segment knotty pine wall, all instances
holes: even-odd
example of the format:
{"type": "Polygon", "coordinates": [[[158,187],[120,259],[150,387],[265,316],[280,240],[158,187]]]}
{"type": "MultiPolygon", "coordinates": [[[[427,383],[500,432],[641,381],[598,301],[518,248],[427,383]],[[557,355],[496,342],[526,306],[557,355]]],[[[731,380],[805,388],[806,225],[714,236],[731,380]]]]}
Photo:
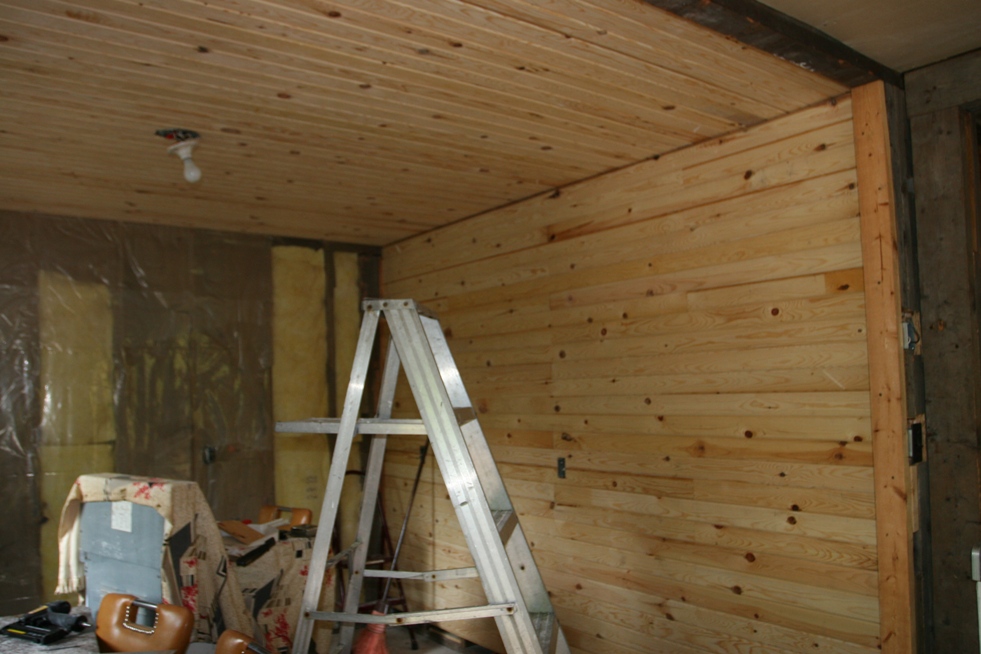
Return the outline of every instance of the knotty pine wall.
{"type": "MultiPolygon", "coordinates": [[[[390,246],[383,253],[383,295],[414,298],[437,310],[574,652],[875,652],[880,638],[867,331],[852,102],[844,97],[721,139],[716,139],[390,246]],[[564,480],[556,472],[560,456],[568,466],[564,480]]],[[[422,570],[466,565],[467,552],[437,471],[428,465],[400,567],[422,570]]],[[[417,441],[394,442],[385,471],[390,526],[397,530],[418,458],[417,441]]],[[[413,609],[480,603],[479,587],[461,583],[406,588],[413,609]]],[[[493,648],[493,623],[443,626],[493,648]]]]}

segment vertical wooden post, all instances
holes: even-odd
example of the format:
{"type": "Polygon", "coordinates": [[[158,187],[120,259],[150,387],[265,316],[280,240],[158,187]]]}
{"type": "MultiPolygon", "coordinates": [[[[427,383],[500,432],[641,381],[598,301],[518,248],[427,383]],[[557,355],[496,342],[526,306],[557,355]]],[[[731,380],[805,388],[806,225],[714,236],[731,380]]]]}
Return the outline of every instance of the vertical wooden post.
{"type": "Polygon", "coordinates": [[[881,81],[853,89],[854,128],[861,220],[865,285],[876,508],[881,643],[883,652],[912,652],[915,644],[912,527],[911,473],[907,455],[905,375],[900,333],[901,321],[899,259],[890,145],[885,90],[881,81]]]}

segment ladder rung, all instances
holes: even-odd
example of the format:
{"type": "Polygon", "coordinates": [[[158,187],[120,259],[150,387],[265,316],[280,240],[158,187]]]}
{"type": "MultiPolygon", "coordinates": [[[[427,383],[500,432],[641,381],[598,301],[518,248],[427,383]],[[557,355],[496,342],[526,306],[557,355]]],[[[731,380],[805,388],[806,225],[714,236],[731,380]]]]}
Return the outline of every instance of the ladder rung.
{"type": "Polygon", "coordinates": [[[502,541],[506,545],[517,524],[518,520],[516,513],[512,510],[492,510],[491,513],[496,525],[502,541]]]}
{"type": "Polygon", "coordinates": [[[368,569],[364,570],[364,577],[422,580],[431,582],[470,578],[474,578],[480,575],[476,567],[463,568],[431,571],[408,571],[368,569]]]}
{"type": "Polygon", "coordinates": [[[542,645],[542,651],[546,654],[551,654],[555,651],[557,624],[554,613],[549,612],[545,613],[530,613],[529,615],[538,638],[538,642],[542,645]]]}
{"type": "Polygon", "coordinates": [[[513,614],[515,610],[515,603],[505,603],[479,606],[416,612],[399,613],[387,615],[377,615],[357,613],[329,612],[307,612],[307,618],[312,620],[338,622],[369,624],[404,625],[459,620],[467,620],[490,617],[499,617],[513,614]]]}
{"type": "MultiPolygon", "coordinates": [[[[408,435],[426,435],[427,431],[421,419],[384,419],[373,418],[357,420],[355,432],[359,434],[408,435]]],[[[329,434],[335,434],[339,432],[340,418],[312,418],[304,420],[276,422],[276,433],[287,433],[310,434],[314,433],[329,434]]]]}

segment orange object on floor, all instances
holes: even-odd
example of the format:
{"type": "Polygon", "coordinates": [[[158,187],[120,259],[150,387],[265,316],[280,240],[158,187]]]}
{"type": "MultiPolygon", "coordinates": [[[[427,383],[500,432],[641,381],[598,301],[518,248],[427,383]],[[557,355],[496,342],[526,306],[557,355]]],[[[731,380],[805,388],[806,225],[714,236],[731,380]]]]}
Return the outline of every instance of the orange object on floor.
{"type": "Polygon", "coordinates": [[[184,654],[191,638],[193,627],[193,615],[186,607],[164,604],[156,605],[138,600],[134,595],[110,593],[103,597],[98,613],[96,635],[101,651],[118,652],[133,652],[163,650],[174,650],[176,654],[184,654]],[[154,617],[152,625],[147,626],[137,623],[137,612],[141,609],[151,612],[154,617]]]}
{"type": "Polygon", "coordinates": [[[248,654],[251,652],[257,654],[269,654],[268,650],[258,645],[252,637],[234,630],[225,630],[220,637],[216,645],[215,654],[248,654]]]}
{"type": "MultiPolygon", "coordinates": [[[[368,624],[360,633],[352,649],[352,654],[388,654],[385,632],[387,626],[383,624],[368,624]]],[[[378,611],[373,611],[371,615],[385,615],[378,611]]]]}

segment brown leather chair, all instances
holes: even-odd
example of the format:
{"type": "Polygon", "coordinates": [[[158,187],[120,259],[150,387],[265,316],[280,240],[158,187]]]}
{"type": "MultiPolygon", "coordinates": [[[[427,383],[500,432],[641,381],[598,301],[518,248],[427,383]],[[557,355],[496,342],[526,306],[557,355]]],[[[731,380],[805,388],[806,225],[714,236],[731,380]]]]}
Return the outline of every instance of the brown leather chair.
{"type": "Polygon", "coordinates": [[[97,616],[96,634],[101,652],[133,652],[167,650],[174,650],[176,654],[184,654],[192,636],[194,619],[191,611],[184,607],[166,604],[156,605],[139,600],[133,595],[111,593],[104,595],[97,616]],[[152,625],[137,624],[137,614],[141,608],[153,614],[152,625]]]}
{"type": "MultiPolygon", "coordinates": [[[[312,513],[310,509],[302,508],[294,508],[269,505],[264,505],[260,509],[258,522],[261,524],[273,521],[281,517],[284,512],[290,513],[290,522],[289,527],[311,524],[312,519],[312,513]]],[[[280,529],[288,529],[285,526],[280,529]]]]}
{"type": "Polygon", "coordinates": [[[269,654],[267,650],[256,643],[254,639],[240,632],[233,630],[225,630],[220,637],[216,645],[215,654],[269,654]]]}

